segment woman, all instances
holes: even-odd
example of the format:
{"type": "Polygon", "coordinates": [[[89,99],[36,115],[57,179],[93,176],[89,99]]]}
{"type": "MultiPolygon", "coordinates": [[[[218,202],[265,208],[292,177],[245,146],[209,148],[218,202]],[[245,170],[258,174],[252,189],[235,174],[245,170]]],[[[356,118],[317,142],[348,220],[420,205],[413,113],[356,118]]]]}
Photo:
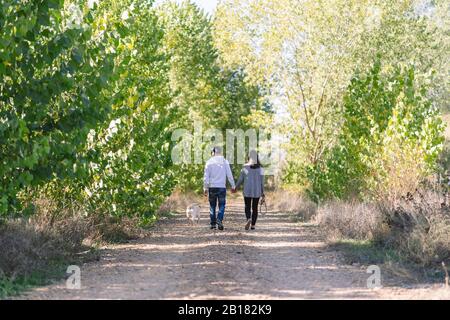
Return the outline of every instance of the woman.
{"type": "Polygon", "coordinates": [[[249,160],[247,164],[245,164],[241,171],[239,178],[236,185],[236,189],[243,183],[244,185],[243,192],[245,204],[245,212],[247,220],[245,227],[245,231],[249,229],[251,224],[251,229],[254,230],[258,215],[258,208],[259,198],[264,197],[263,176],[263,169],[260,164],[258,155],[256,151],[252,150],[249,154],[249,160]]]}

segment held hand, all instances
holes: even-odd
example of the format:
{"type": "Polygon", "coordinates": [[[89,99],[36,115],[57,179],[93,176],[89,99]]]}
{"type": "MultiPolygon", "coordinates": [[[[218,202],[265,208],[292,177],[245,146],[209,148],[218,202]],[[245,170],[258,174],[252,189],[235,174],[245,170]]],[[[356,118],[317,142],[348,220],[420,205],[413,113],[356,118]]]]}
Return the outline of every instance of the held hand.
{"type": "Polygon", "coordinates": [[[233,194],[237,192],[236,189],[237,188],[232,188],[231,190],[231,194],[232,192],[233,194]]]}
{"type": "Polygon", "coordinates": [[[207,198],[208,193],[207,190],[204,190],[204,194],[203,192],[205,198],[206,196],[207,198]]]}

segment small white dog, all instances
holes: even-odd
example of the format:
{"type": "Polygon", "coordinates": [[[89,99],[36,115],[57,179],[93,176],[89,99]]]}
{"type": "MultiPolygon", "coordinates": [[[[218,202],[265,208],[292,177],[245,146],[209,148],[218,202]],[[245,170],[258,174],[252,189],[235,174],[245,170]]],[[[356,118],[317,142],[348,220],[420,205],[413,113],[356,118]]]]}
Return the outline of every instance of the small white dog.
{"type": "Polygon", "coordinates": [[[198,225],[200,218],[201,213],[200,210],[200,205],[197,203],[193,203],[186,208],[186,215],[191,224],[197,223],[198,225]]]}

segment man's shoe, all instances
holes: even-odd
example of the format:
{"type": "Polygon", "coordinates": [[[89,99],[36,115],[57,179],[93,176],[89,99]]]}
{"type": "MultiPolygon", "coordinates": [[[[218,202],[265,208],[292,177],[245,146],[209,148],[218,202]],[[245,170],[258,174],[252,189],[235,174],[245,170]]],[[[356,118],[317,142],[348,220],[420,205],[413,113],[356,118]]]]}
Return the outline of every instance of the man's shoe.
{"type": "Polygon", "coordinates": [[[251,230],[255,230],[255,225],[252,225],[251,228],[251,230]]]}
{"type": "Polygon", "coordinates": [[[251,219],[248,219],[245,226],[245,230],[249,230],[251,223],[251,219]]]}
{"type": "Polygon", "coordinates": [[[214,224],[215,225],[210,225],[210,228],[211,230],[216,229],[216,225],[214,224]]]}
{"type": "Polygon", "coordinates": [[[219,221],[218,224],[218,229],[220,230],[224,230],[224,227],[221,221],[219,221]]]}

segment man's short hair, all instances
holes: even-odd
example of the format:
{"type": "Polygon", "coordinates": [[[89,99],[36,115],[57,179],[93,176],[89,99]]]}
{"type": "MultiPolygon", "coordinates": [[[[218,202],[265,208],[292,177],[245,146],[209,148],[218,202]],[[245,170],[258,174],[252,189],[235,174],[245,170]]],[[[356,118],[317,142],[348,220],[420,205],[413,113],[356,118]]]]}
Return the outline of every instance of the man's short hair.
{"type": "Polygon", "coordinates": [[[215,146],[212,151],[214,154],[221,154],[222,152],[222,147],[220,146],[215,146]]]}

